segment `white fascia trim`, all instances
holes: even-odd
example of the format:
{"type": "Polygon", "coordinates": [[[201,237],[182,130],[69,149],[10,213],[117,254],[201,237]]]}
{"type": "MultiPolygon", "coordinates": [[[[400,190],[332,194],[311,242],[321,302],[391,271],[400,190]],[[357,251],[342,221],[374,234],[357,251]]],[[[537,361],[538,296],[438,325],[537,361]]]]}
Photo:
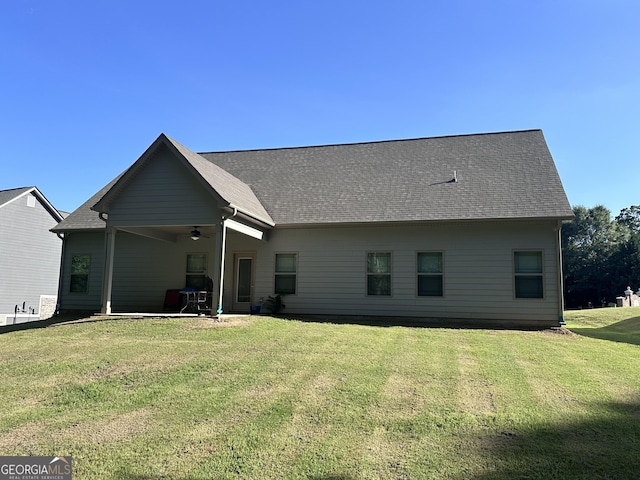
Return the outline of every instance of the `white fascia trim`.
{"type": "Polygon", "coordinates": [[[224,222],[226,227],[238,232],[242,233],[246,235],[259,240],[263,240],[264,232],[257,229],[241,223],[231,219],[226,219],[224,222]]]}

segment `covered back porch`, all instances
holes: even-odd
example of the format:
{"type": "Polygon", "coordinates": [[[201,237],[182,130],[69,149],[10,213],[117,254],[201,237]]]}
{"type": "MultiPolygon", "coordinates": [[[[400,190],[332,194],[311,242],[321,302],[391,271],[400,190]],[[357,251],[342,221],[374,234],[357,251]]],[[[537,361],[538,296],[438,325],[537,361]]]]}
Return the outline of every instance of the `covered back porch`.
{"type": "Polygon", "coordinates": [[[266,241],[265,232],[230,218],[222,217],[219,225],[120,228],[107,226],[105,237],[105,256],[102,276],[101,305],[100,313],[104,315],[124,314],[182,316],[200,315],[219,316],[228,313],[251,313],[251,307],[257,303],[254,293],[256,257],[261,243],[266,241]]]}
{"type": "Polygon", "coordinates": [[[249,239],[249,251],[258,250],[257,244],[266,241],[266,233],[275,224],[249,186],[219,167],[164,135],[160,136],[129,169],[125,171],[109,189],[91,208],[104,223],[104,264],[101,282],[101,314],[133,310],[158,311],[167,310],[167,291],[177,292],[178,299],[173,298],[170,306],[184,312],[190,308],[220,315],[226,309],[242,309],[251,303],[252,260],[230,256],[227,245],[229,239],[242,243],[249,239]],[[239,269],[232,279],[233,286],[225,287],[229,260],[234,263],[230,268],[239,269]],[[229,306],[222,305],[231,287],[237,292],[229,306]]]}

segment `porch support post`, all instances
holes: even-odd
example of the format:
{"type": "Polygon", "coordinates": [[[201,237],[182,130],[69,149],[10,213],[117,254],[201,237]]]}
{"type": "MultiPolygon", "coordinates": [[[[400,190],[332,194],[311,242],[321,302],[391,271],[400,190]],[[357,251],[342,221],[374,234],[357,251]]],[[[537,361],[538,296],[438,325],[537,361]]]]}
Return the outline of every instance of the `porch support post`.
{"type": "Polygon", "coordinates": [[[220,230],[216,235],[215,240],[216,266],[216,271],[218,291],[218,301],[217,314],[220,315],[223,311],[223,290],[225,267],[226,239],[226,226],[224,218],[220,224],[220,230]]]}
{"type": "Polygon", "coordinates": [[[101,309],[101,314],[107,315],[111,315],[111,302],[112,290],[113,270],[115,246],[116,229],[112,227],[106,227],[105,242],[105,258],[102,284],[101,309]]]}

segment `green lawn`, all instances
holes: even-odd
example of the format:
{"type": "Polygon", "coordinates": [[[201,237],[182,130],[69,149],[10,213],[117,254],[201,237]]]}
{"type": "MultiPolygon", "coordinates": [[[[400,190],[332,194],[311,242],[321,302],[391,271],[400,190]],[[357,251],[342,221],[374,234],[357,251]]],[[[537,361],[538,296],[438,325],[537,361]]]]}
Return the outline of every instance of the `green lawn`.
{"type": "Polygon", "coordinates": [[[121,319],[64,323],[21,331],[0,330],[1,373],[0,455],[73,455],[74,479],[223,479],[227,478],[374,479],[636,479],[640,468],[640,308],[567,312],[567,328],[557,332],[414,328],[321,323],[254,317],[221,323],[200,319],[121,319]]]}

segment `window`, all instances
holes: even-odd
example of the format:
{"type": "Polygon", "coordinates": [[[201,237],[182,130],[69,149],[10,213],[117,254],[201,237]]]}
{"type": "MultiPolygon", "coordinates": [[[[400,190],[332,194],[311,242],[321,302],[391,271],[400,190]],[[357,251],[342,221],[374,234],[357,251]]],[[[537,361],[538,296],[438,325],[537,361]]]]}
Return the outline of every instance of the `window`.
{"type": "Polygon", "coordinates": [[[203,253],[195,253],[193,254],[187,254],[186,278],[185,283],[185,287],[200,291],[209,290],[211,289],[207,278],[207,256],[203,253]]]}
{"type": "Polygon", "coordinates": [[[391,296],[391,252],[369,252],[367,255],[367,295],[386,296],[391,296]]]}
{"type": "Polygon", "coordinates": [[[274,292],[281,295],[292,294],[296,294],[297,272],[297,253],[277,253],[275,259],[275,273],[274,292]]]}
{"type": "Polygon", "coordinates": [[[541,251],[516,251],[514,255],[515,293],[516,298],[543,298],[543,263],[541,251]]]}
{"type": "Polygon", "coordinates": [[[90,268],[90,255],[73,255],[71,261],[70,290],[70,292],[77,293],[88,293],[88,279],[90,268]]]}
{"type": "Polygon", "coordinates": [[[443,256],[442,252],[418,252],[417,257],[417,274],[418,296],[422,296],[443,297],[443,256]]]}

